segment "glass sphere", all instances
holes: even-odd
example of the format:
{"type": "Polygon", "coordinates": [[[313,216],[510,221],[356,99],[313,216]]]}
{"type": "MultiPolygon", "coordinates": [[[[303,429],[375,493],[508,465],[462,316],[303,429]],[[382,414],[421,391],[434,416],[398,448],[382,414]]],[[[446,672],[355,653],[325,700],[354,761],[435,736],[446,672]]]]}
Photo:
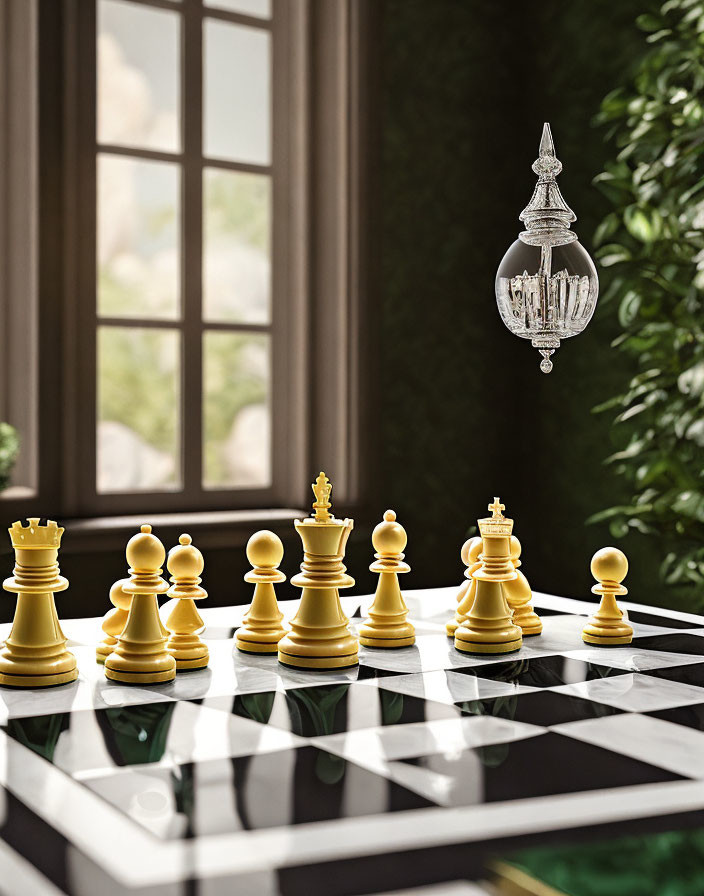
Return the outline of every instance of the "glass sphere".
{"type": "MultiPolygon", "coordinates": [[[[495,285],[498,308],[504,323],[515,335],[531,339],[535,347],[558,348],[560,340],[579,334],[586,326],[594,313],[598,292],[598,276],[592,259],[576,238],[553,245],[549,234],[539,237],[530,235],[538,244],[532,245],[520,238],[515,241],[505,254],[498,268],[495,285]]],[[[547,372],[547,364],[542,369],[547,372]]]]}

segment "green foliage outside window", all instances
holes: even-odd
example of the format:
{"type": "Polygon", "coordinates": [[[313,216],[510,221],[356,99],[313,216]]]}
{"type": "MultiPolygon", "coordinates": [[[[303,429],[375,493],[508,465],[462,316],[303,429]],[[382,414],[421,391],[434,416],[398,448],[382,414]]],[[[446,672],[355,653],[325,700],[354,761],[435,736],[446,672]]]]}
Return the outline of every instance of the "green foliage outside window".
{"type": "Polygon", "coordinates": [[[10,475],[19,451],[20,446],[18,432],[9,424],[4,422],[0,422],[0,491],[4,490],[9,485],[10,475]]]}
{"type": "Polygon", "coordinates": [[[633,376],[620,393],[594,410],[614,414],[618,449],[606,462],[629,483],[632,501],[596,514],[591,521],[607,520],[616,539],[634,530],[656,540],[656,548],[663,558],[661,570],[664,583],[680,587],[700,585],[704,580],[704,100],[704,3],[697,0],[669,0],[656,12],[639,16],[636,24],[647,33],[645,50],[630,87],[615,90],[604,99],[598,120],[619,152],[595,181],[613,206],[594,236],[602,274],[602,302],[618,317],[622,332],[612,345],[632,361],[633,376]]]}

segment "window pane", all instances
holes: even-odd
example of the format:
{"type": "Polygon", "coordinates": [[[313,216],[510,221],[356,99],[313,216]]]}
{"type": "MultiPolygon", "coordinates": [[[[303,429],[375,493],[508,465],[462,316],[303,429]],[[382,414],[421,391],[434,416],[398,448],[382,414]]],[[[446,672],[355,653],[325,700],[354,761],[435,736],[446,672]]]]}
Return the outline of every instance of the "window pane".
{"type": "Polygon", "coordinates": [[[271,426],[269,400],[270,390],[270,337],[264,334],[221,332],[204,333],[203,360],[204,392],[204,440],[203,449],[204,465],[203,476],[205,488],[232,487],[264,487],[271,484],[270,433],[271,426]]]}
{"type": "Polygon", "coordinates": [[[137,160],[120,156],[100,154],[98,160],[98,230],[97,239],[98,313],[103,316],[118,316],[174,319],[179,315],[180,271],[179,225],[180,205],[180,173],[177,164],[137,160]]]}
{"type": "Polygon", "coordinates": [[[176,330],[103,326],[98,328],[97,492],[170,491],[181,487],[180,456],[180,337],[176,330]]]}
{"type": "Polygon", "coordinates": [[[206,156],[264,165],[270,163],[270,35],[268,31],[206,19],[205,23],[204,66],[205,75],[204,94],[204,134],[206,156]]]}
{"type": "Polygon", "coordinates": [[[256,323],[267,323],[270,318],[270,283],[271,279],[270,242],[270,196],[271,178],[264,175],[208,169],[204,173],[204,239],[203,284],[204,318],[210,321],[230,321],[256,323]]]}
{"type": "Polygon", "coordinates": [[[271,18],[271,0],[206,0],[205,5],[216,8],[258,17],[263,18],[271,18]]]}
{"type": "Polygon", "coordinates": [[[130,2],[115,0],[100,0],[98,8],[98,32],[97,45],[98,63],[97,124],[99,142],[167,151],[180,151],[180,17],[178,13],[146,7],[130,2]]]}

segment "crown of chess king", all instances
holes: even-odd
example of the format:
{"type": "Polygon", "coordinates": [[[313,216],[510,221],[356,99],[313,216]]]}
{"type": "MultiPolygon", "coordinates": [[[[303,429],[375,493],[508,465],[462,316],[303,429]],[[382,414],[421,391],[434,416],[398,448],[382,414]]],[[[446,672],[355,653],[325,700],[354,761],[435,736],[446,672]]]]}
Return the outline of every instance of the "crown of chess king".
{"type": "Polygon", "coordinates": [[[46,525],[40,525],[39,518],[28,518],[28,526],[23,526],[21,521],[15,521],[8,530],[13,548],[41,549],[52,548],[59,548],[64,528],[58,526],[54,520],[47,520],[46,525]]]}
{"type": "Polygon", "coordinates": [[[495,535],[500,536],[511,536],[513,527],[513,520],[503,516],[503,512],[505,505],[501,503],[499,498],[495,497],[493,503],[488,505],[488,510],[492,513],[491,517],[478,520],[479,529],[482,537],[495,535]]]}

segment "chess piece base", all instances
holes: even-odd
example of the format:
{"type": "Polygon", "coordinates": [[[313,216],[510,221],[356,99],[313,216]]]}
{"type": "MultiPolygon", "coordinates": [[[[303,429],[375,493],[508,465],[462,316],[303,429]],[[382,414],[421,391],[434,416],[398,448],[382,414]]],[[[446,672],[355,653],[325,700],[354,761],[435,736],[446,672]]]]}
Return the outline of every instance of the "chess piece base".
{"type": "Polygon", "coordinates": [[[168,682],[174,680],[176,671],[175,661],[174,666],[171,670],[159,672],[130,672],[111,668],[106,660],[105,667],[105,674],[107,679],[127,684],[144,685],[154,684],[168,682]]]}
{"type": "Polygon", "coordinates": [[[60,674],[61,675],[32,676],[0,674],[0,686],[8,688],[41,688],[58,687],[76,680],[78,676],[77,669],[73,672],[60,674]]]}
{"type": "Polygon", "coordinates": [[[382,648],[399,648],[411,646],[415,643],[415,633],[405,637],[386,638],[380,637],[371,637],[360,633],[359,640],[360,644],[367,647],[382,648]]]}
{"type": "Polygon", "coordinates": [[[253,638],[251,632],[240,636],[239,629],[235,636],[235,646],[242,652],[263,655],[277,655],[279,642],[287,630],[283,631],[281,635],[274,640],[270,640],[266,641],[253,638]]]}
{"type": "Polygon", "coordinates": [[[535,612],[528,612],[524,617],[515,611],[514,614],[514,623],[518,625],[521,629],[524,637],[529,636],[536,636],[542,634],[543,629],[543,625],[541,620],[535,612]]]}
{"type": "Polygon", "coordinates": [[[35,656],[22,658],[7,656],[7,647],[0,655],[0,685],[13,688],[49,688],[59,684],[65,684],[78,678],[78,671],[74,655],[67,650],[57,656],[38,660],[35,656]]]}
{"type": "Polygon", "coordinates": [[[303,668],[339,668],[358,664],[358,641],[348,628],[348,620],[341,608],[338,590],[334,587],[316,589],[304,586],[298,612],[291,623],[291,630],[278,643],[279,661],[287,665],[303,668]]]}
{"type": "Polygon", "coordinates": [[[170,636],[166,646],[168,653],[175,659],[177,671],[182,670],[203,668],[207,667],[209,660],[209,650],[205,643],[196,635],[177,635],[170,636]]]}
{"type": "Polygon", "coordinates": [[[276,654],[280,640],[288,633],[288,629],[282,626],[277,629],[260,630],[255,627],[244,624],[235,634],[235,645],[240,651],[264,654],[276,654]]]}
{"type": "Polygon", "coordinates": [[[407,622],[384,624],[372,619],[359,628],[359,643],[367,647],[386,648],[396,648],[410,646],[415,643],[415,630],[412,624],[407,622]]]}
{"type": "Polygon", "coordinates": [[[510,641],[493,643],[485,641],[475,641],[463,636],[456,634],[454,644],[455,648],[460,651],[465,653],[480,654],[499,654],[515,652],[521,648],[522,644],[522,637],[510,641]]]}
{"type": "Polygon", "coordinates": [[[8,642],[0,654],[0,684],[15,687],[48,687],[74,681],[78,676],[76,659],[70,651],[64,650],[49,656],[34,656],[24,652],[32,649],[15,647],[8,642]]]}
{"type": "Polygon", "coordinates": [[[108,679],[129,683],[139,683],[146,684],[159,683],[174,680],[176,672],[176,661],[170,653],[164,651],[163,653],[146,656],[128,656],[114,652],[106,659],[104,664],[105,674],[108,679]]]}
{"type": "Polygon", "coordinates": [[[298,668],[311,669],[319,669],[321,670],[343,668],[358,665],[358,656],[357,651],[348,655],[322,656],[310,656],[290,654],[282,650],[279,645],[278,654],[279,662],[284,665],[298,668]]]}
{"type": "Polygon", "coordinates": [[[117,639],[107,637],[96,647],[96,662],[100,664],[104,664],[105,660],[113,651],[117,643],[117,639]]]}
{"type": "Polygon", "coordinates": [[[454,638],[456,632],[458,628],[465,620],[461,622],[455,617],[449,621],[446,625],[446,633],[449,638],[454,638]]]}
{"type": "Polygon", "coordinates": [[[583,632],[582,637],[583,642],[591,645],[605,647],[612,647],[626,645],[632,643],[632,635],[616,636],[603,636],[593,635],[583,632]]]}
{"type": "Polygon", "coordinates": [[[189,659],[178,659],[172,652],[172,654],[176,660],[176,672],[187,671],[194,671],[207,668],[209,661],[209,653],[207,652],[203,655],[189,659]]]}

